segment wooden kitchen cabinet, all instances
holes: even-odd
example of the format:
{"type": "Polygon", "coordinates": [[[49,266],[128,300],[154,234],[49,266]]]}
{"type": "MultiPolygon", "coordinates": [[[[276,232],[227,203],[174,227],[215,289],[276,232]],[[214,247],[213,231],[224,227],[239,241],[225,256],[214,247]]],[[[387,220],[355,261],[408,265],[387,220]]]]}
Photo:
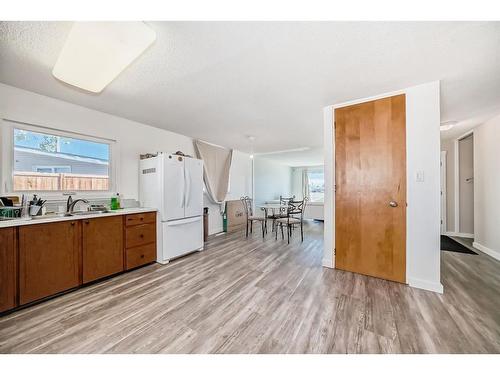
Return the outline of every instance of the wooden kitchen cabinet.
{"type": "Polygon", "coordinates": [[[147,224],[132,226],[126,228],[126,248],[144,245],[150,243],[156,242],[156,226],[153,222],[152,224],[147,224]]]}
{"type": "Polygon", "coordinates": [[[36,223],[14,227],[0,228],[0,312],[5,312],[26,304],[67,291],[93,281],[154,262],[156,258],[156,212],[146,212],[145,213],[89,218],[79,217],[74,219],[47,223],[36,223]]]}
{"type": "Polygon", "coordinates": [[[156,259],[156,243],[151,243],[149,244],[126,249],[125,256],[125,266],[127,270],[128,270],[150,263],[154,262],[156,259]]]}
{"type": "Polygon", "coordinates": [[[16,286],[17,274],[16,257],[16,228],[4,228],[0,230],[0,312],[6,311],[17,306],[16,295],[16,286]]]}
{"type": "Polygon", "coordinates": [[[146,212],[148,213],[143,213],[126,215],[125,219],[126,225],[127,226],[133,226],[143,224],[152,223],[156,223],[156,212],[146,212]]]}
{"type": "Polygon", "coordinates": [[[126,215],[125,220],[125,268],[128,270],[156,261],[156,240],[156,212],[149,213],[145,213],[126,215]]]}
{"type": "Polygon", "coordinates": [[[83,254],[83,283],[89,282],[124,271],[123,220],[121,216],[108,217],[83,220],[83,244],[82,248],[83,254]]]}
{"type": "Polygon", "coordinates": [[[80,284],[79,276],[80,260],[80,233],[78,221],[66,221],[54,223],[19,226],[19,304],[24,304],[76,287],[80,284]]]}

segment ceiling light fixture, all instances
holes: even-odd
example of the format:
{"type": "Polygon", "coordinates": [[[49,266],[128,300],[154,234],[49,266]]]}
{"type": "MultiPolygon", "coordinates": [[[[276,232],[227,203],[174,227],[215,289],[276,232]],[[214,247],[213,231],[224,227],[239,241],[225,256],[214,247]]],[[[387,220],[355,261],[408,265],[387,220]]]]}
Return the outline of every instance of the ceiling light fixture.
{"type": "Polygon", "coordinates": [[[458,122],[456,121],[447,121],[440,124],[440,131],[446,131],[454,127],[458,122]]]}
{"type": "Polygon", "coordinates": [[[156,33],[143,22],[75,22],[70,32],[54,67],[52,73],[57,79],[69,84],[94,93],[99,93],[151,45],[156,40],[156,33]]]}
{"type": "Polygon", "coordinates": [[[248,135],[247,138],[249,140],[251,148],[250,157],[250,159],[253,159],[254,157],[254,151],[253,142],[255,141],[256,137],[251,135],[248,135]]]}

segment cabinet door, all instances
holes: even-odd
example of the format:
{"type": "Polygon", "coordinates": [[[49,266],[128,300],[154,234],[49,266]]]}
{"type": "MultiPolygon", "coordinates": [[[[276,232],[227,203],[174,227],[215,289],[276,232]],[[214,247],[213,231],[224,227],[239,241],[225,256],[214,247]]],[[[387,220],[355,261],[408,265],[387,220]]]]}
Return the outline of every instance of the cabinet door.
{"type": "Polygon", "coordinates": [[[19,227],[19,281],[20,305],[30,302],[79,286],[79,264],[80,260],[79,251],[79,229],[77,221],[64,221],[64,222],[30,225],[19,227]]]}
{"type": "Polygon", "coordinates": [[[120,216],[83,220],[83,282],[86,283],[92,281],[120,272],[124,270],[123,223],[123,218],[120,216]]]}
{"type": "Polygon", "coordinates": [[[6,228],[4,229],[0,229],[0,312],[8,310],[16,307],[16,297],[15,293],[16,289],[16,269],[15,242],[15,228],[6,228]]]}

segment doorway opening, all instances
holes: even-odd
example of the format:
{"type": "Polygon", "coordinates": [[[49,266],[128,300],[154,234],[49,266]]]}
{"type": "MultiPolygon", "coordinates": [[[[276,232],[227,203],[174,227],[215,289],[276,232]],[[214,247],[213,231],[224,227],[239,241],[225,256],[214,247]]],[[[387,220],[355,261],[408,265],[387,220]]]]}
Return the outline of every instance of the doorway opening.
{"type": "Polygon", "coordinates": [[[474,238],[474,147],[474,142],[473,133],[469,133],[457,139],[455,145],[456,154],[455,159],[456,163],[455,174],[455,229],[458,233],[460,237],[470,238],[474,238]]]}

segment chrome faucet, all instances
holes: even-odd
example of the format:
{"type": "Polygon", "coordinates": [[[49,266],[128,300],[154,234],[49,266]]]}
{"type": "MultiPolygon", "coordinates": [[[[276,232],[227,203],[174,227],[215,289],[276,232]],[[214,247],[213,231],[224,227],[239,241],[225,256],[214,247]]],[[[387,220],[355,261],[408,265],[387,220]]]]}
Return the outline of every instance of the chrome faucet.
{"type": "Polygon", "coordinates": [[[67,203],[67,207],[66,214],[64,215],[71,216],[73,213],[75,205],[79,202],[89,203],[89,201],[85,199],[79,199],[73,200],[71,196],[71,194],[68,198],[67,203]]]}

